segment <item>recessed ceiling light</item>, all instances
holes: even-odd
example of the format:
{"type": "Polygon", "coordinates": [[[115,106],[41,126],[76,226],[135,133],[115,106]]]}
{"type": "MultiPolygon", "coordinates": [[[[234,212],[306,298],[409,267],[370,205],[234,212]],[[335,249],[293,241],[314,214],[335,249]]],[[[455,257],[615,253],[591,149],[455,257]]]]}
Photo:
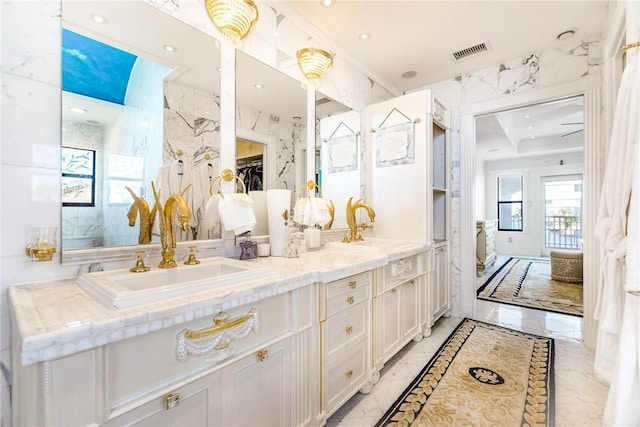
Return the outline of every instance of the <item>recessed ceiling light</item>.
{"type": "Polygon", "coordinates": [[[335,4],[335,0],[321,0],[321,4],[326,7],[330,7],[334,5],[335,4]]]}
{"type": "Polygon", "coordinates": [[[530,138],[531,139],[535,139],[536,138],[535,135],[531,135],[530,138]]]}
{"type": "Polygon", "coordinates": [[[407,79],[409,79],[415,77],[417,74],[417,72],[412,70],[411,71],[407,71],[401,74],[401,77],[407,79]]]}
{"type": "Polygon", "coordinates": [[[169,52],[176,52],[178,50],[177,47],[170,45],[165,45],[163,46],[164,50],[165,50],[169,52]]]}
{"type": "Polygon", "coordinates": [[[109,22],[109,20],[105,17],[99,14],[98,14],[95,13],[90,15],[91,19],[96,22],[101,24],[105,24],[109,22]]]}
{"type": "Polygon", "coordinates": [[[563,40],[567,40],[571,38],[575,35],[575,30],[567,30],[560,33],[556,36],[557,39],[563,41],[563,40]]]}
{"type": "Polygon", "coordinates": [[[254,87],[258,89],[260,89],[264,88],[264,85],[262,84],[258,84],[260,83],[254,85],[254,87]]]}
{"type": "Polygon", "coordinates": [[[359,38],[362,40],[367,40],[371,38],[371,33],[367,32],[366,32],[359,34],[359,38]]]}
{"type": "Polygon", "coordinates": [[[531,130],[534,128],[532,126],[527,126],[529,127],[526,129],[531,130]]]}
{"type": "Polygon", "coordinates": [[[77,107],[71,107],[70,110],[71,111],[78,114],[83,114],[87,113],[87,110],[83,108],[77,107]]]}
{"type": "Polygon", "coordinates": [[[526,119],[530,118],[530,115],[525,115],[524,118],[526,119]]]}

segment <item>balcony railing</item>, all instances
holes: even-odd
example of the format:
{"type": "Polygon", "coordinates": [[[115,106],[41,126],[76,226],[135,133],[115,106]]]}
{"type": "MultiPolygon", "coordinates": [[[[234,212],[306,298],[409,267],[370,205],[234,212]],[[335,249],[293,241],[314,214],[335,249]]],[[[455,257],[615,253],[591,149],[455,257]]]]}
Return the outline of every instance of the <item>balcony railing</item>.
{"type": "Polygon", "coordinates": [[[581,218],[577,216],[565,215],[554,215],[545,217],[545,243],[546,247],[551,248],[581,249],[582,237],[581,218]]]}

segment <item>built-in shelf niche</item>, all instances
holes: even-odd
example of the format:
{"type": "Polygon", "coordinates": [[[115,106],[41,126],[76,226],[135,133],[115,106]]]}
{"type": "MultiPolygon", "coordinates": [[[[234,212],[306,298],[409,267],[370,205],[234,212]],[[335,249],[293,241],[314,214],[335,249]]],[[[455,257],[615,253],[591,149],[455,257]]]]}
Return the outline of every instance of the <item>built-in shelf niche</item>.
{"type": "Polygon", "coordinates": [[[447,154],[446,131],[434,122],[432,128],[433,141],[432,166],[432,187],[433,228],[433,238],[436,243],[447,241],[447,211],[448,207],[447,200],[448,193],[447,176],[447,154]]]}

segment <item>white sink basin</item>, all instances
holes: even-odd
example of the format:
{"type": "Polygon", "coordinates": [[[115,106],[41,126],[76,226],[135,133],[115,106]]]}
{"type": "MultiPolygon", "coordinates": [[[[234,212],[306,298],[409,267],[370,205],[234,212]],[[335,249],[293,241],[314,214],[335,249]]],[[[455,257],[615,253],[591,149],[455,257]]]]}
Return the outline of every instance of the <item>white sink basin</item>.
{"type": "Polygon", "coordinates": [[[346,243],[338,241],[329,243],[326,245],[332,249],[352,251],[364,253],[370,253],[374,254],[381,253],[388,253],[400,250],[405,246],[411,246],[416,243],[402,240],[385,239],[375,238],[365,238],[365,240],[346,243]]]}
{"type": "Polygon", "coordinates": [[[172,298],[185,296],[209,290],[230,287],[245,282],[269,277],[275,275],[276,271],[270,267],[261,267],[242,261],[221,257],[216,257],[201,260],[201,264],[188,266],[180,264],[176,268],[168,269],[162,269],[152,268],[149,272],[139,273],[133,273],[126,269],[83,274],[79,276],[77,282],[81,289],[91,297],[108,308],[114,310],[128,308],[172,298]]]}

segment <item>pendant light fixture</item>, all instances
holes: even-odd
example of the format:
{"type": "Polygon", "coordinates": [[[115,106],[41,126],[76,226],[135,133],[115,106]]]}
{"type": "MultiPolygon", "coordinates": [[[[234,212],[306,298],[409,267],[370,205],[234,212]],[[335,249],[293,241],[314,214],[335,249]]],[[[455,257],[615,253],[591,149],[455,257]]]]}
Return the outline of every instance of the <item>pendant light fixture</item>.
{"type": "Polygon", "coordinates": [[[297,50],[297,59],[300,69],[308,80],[316,85],[324,73],[329,68],[333,65],[333,58],[331,54],[324,50],[311,47],[297,50]]]}
{"type": "Polygon", "coordinates": [[[212,21],[224,36],[235,44],[239,44],[240,40],[247,35],[253,25],[257,22],[259,14],[257,6],[253,0],[205,0],[206,9],[212,21]]]}

